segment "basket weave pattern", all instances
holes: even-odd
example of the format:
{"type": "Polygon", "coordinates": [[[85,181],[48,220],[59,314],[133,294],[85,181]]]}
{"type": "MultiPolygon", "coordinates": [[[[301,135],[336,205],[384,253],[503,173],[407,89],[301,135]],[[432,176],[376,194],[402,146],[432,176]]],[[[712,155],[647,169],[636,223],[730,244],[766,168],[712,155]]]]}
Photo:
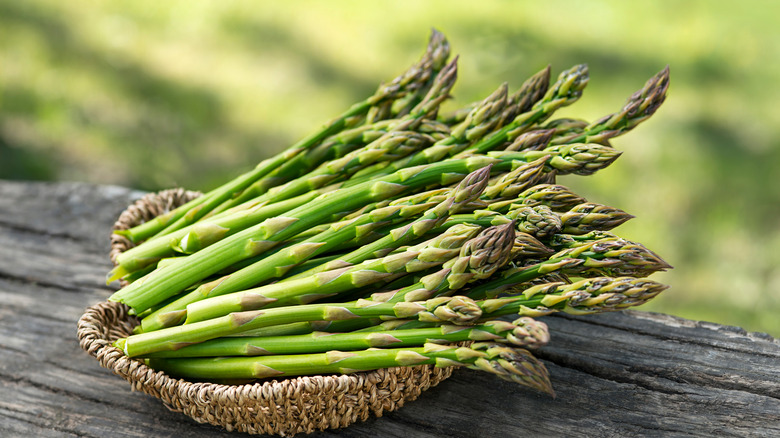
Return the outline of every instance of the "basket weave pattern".
{"type": "MultiPolygon", "coordinates": [[[[452,368],[438,368],[428,365],[392,368],[346,375],[307,376],[240,385],[228,385],[194,382],[172,378],[145,365],[142,360],[129,358],[120,350],[110,345],[114,340],[130,335],[138,319],[128,313],[129,308],[122,303],[104,302],[87,308],[78,323],[78,335],[81,347],[98,360],[100,364],[131,383],[132,388],[158,398],[170,410],[183,413],[197,421],[223,427],[227,430],[256,434],[273,434],[285,436],[347,426],[357,421],[364,421],[372,415],[380,416],[386,411],[392,411],[415,399],[426,390],[452,375],[452,368]]],[[[125,210],[115,224],[114,229],[125,229],[148,220],[196,197],[199,193],[173,189],[146,196],[125,210]]],[[[113,234],[111,256],[112,262],[118,254],[132,246],[129,240],[113,234]]]]}

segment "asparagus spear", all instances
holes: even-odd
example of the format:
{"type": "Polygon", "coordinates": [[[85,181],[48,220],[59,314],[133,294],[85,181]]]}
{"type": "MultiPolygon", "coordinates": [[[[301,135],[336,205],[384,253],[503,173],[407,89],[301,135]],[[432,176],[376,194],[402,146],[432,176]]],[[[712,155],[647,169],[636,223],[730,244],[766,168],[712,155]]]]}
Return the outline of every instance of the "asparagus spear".
{"type": "Polygon", "coordinates": [[[449,229],[444,233],[418,246],[410,248],[405,251],[380,258],[368,260],[355,266],[338,269],[283,282],[278,282],[252,289],[216,296],[188,304],[186,310],[186,324],[219,317],[230,313],[283,305],[304,304],[327,297],[391,279],[400,274],[415,272],[443,264],[456,255],[463,245],[479,232],[480,227],[461,225],[449,229]]]}
{"type": "Polygon", "coordinates": [[[205,357],[228,356],[255,356],[318,353],[333,350],[359,350],[368,348],[421,346],[426,343],[452,343],[466,341],[485,341],[505,343],[521,347],[534,349],[546,345],[549,340],[549,334],[546,324],[524,316],[512,322],[500,320],[487,321],[483,324],[473,326],[441,325],[432,327],[413,329],[392,329],[376,331],[360,331],[344,333],[315,332],[291,336],[277,336],[218,338],[172,351],[153,353],[148,357],[205,357]]]}
{"type": "Polygon", "coordinates": [[[473,109],[463,122],[451,129],[450,136],[436,142],[430,147],[393,162],[386,162],[368,167],[356,173],[345,185],[348,186],[357,184],[383,175],[387,175],[399,169],[433,162],[452,154],[452,151],[464,149],[472,141],[479,138],[491,130],[495,128],[506,105],[507,99],[507,84],[502,84],[499,88],[481,102],[479,106],[473,109]]]}
{"type": "MultiPolygon", "coordinates": [[[[244,190],[238,195],[224,202],[210,212],[206,217],[212,216],[250,201],[262,195],[272,188],[287,183],[292,180],[303,176],[328,161],[338,159],[375,141],[392,130],[397,130],[403,120],[391,119],[357,127],[343,131],[330,137],[314,148],[309,153],[297,155],[264,177],[258,180],[244,190]]],[[[449,135],[449,128],[444,124],[428,119],[416,120],[414,128],[416,132],[426,135],[436,141],[449,135]]],[[[385,154],[386,159],[394,159],[391,151],[385,154]]]]}
{"type": "Polygon", "coordinates": [[[551,283],[535,285],[521,290],[512,291],[516,296],[478,301],[483,312],[483,318],[489,319],[504,315],[513,314],[536,317],[560,311],[567,313],[580,315],[621,310],[629,307],[644,304],[669,287],[648,279],[628,277],[597,277],[584,279],[570,284],[562,283],[551,283]]]}
{"type": "Polygon", "coordinates": [[[511,348],[501,344],[481,343],[467,347],[446,346],[432,343],[421,347],[385,349],[373,349],[345,352],[335,350],[326,353],[253,357],[208,358],[151,358],[146,360],[149,366],[177,377],[192,379],[260,379],[331,373],[353,373],[391,367],[433,364],[439,367],[462,366],[488,372],[504,379],[553,395],[548,373],[544,365],[525,349],[511,348]]]}
{"type": "Polygon", "coordinates": [[[549,144],[556,132],[556,129],[540,129],[526,132],[520,135],[508,146],[503,150],[512,151],[521,151],[544,150],[549,144]]]}
{"type": "Polygon", "coordinates": [[[574,207],[567,212],[562,214],[560,218],[561,226],[561,232],[569,234],[585,234],[592,231],[608,231],[635,217],[619,209],[594,203],[583,203],[574,207]]]}
{"type": "Polygon", "coordinates": [[[470,288],[465,294],[471,298],[478,299],[497,296],[507,290],[531,280],[553,272],[582,276],[604,275],[617,276],[646,276],[654,272],[672,268],[657,255],[640,244],[615,237],[602,239],[563,249],[546,260],[526,267],[511,267],[502,271],[499,278],[494,278],[470,288]]]}
{"type": "Polygon", "coordinates": [[[487,278],[508,262],[515,244],[514,222],[510,222],[505,224],[488,228],[475,238],[462,247],[458,256],[445,263],[440,270],[425,276],[415,283],[402,289],[371,294],[371,300],[385,302],[417,301],[426,299],[462,288],[469,282],[487,278]]]}
{"type": "Polygon", "coordinates": [[[642,89],[632,94],[619,112],[605,116],[584,128],[583,133],[575,137],[564,137],[552,140],[551,144],[560,144],[564,142],[578,142],[582,141],[599,143],[603,143],[610,139],[629,131],[653,115],[664,101],[669,85],[669,67],[667,66],[648,80],[642,89]]]}
{"type": "Polygon", "coordinates": [[[156,262],[162,258],[176,255],[173,245],[178,241],[185,238],[193,240],[204,239],[211,241],[226,236],[257,222],[280,215],[292,209],[306,204],[328,191],[325,190],[311,192],[283,201],[275,203],[261,202],[250,208],[200,222],[173,232],[162,238],[148,240],[119,254],[116,258],[117,265],[107,274],[107,284],[156,262]]]}
{"type": "MultiPolygon", "coordinates": [[[[579,204],[587,202],[586,200],[564,186],[552,184],[537,184],[518,195],[523,205],[530,206],[544,205],[557,212],[564,212],[579,204]]],[[[516,202],[510,201],[508,202],[491,204],[488,209],[495,211],[504,211],[516,202]]]]}
{"type": "Polygon", "coordinates": [[[232,313],[222,317],[133,335],[115,341],[115,346],[122,349],[130,357],[145,355],[158,351],[175,350],[190,344],[259,328],[304,321],[335,321],[362,318],[414,318],[424,321],[468,325],[481,316],[481,309],[472,299],[456,296],[436,298],[421,302],[384,303],[365,300],[361,300],[351,303],[338,303],[308,304],[232,313]]]}
{"type": "MultiPolygon", "coordinates": [[[[531,111],[517,115],[511,123],[500,125],[506,117],[506,111],[488,113],[482,110],[482,106],[474,109],[471,113],[478,114],[485,113],[489,117],[468,117],[458,126],[470,126],[474,128],[481,125],[500,128],[487,136],[488,129],[463,129],[464,132],[472,132],[476,134],[466,138],[439,141],[431,147],[382,168],[373,168],[353,178],[348,184],[355,184],[408,167],[439,161],[449,156],[461,158],[469,154],[484,153],[493,149],[521,134],[536,122],[548,117],[553,111],[577,100],[587,81],[587,66],[581,65],[561,74],[558,81],[547,93],[541,101],[535,103],[531,111]],[[473,125],[477,121],[482,121],[477,125],[473,125]]],[[[541,73],[550,74],[547,69],[528,80],[521,89],[520,96],[537,96],[541,88],[547,88],[546,82],[538,79],[541,73]]],[[[517,104],[522,105],[527,102],[520,97],[517,104]]],[[[488,97],[481,105],[485,105],[492,97],[488,97]]],[[[453,132],[459,132],[454,127],[453,132]]]]}
{"type": "MultiPolygon", "coordinates": [[[[346,222],[339,223],[308,239],[263,258],[238,271],[203,285],[143,319],[141,325],[143,331],[150,331],[180,323],[186,315],[186,309],[188,305],[202,299],[218,296],[248,288],[271,278],[285,275],[291,268],[307,259],[326,252],[347,238],[366,231],[366,227],[378,226],[381,220],[396,214],[403,216],[417,215],[421,206],[425,206],[418,197],[413,197],[411,205],[397,204],[377,209],[346,222]]],[[[421,236],[430,228],[436,225],[477,197],[485,187],[489,171],[487,167],[471,173],[449,192],[447,197],[429,210],[413,223],[389,234],[380,247],[393,249],[408,242],[413,238],[421,236]]],[[[311,277],[312,273],[328,271],[323,267],[332,265],[327,263],[318,268],[295,278],[308,278],[309,282],[321,277],[311,277]]],[[[334,261],[332,266],[343,267],[343,262],[334,261]]],[[[369,257],[356,261],[360,263],[369,257]]],[[[355,262],[354,258],[348,260],[355,262]]]]}

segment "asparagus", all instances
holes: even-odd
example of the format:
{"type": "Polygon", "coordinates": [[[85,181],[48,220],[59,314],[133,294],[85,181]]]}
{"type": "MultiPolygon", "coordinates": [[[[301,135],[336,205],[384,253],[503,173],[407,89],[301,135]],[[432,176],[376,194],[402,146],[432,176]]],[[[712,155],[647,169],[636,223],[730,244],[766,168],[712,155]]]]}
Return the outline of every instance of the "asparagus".
{"type": "Polygon", "coordinates": [[[503,150],[512,151],[523,151],[544,150],[549,144],[557,130],[554,129],[540,129],[526,132],[520,135],[508,146],[503,150]]]}
{"type": "Polygon", "coordinates": [[[561,215],[560,219],[561,225],[561,232],[569,234],[585,234],[592,231],[608,231],[635,217],[619,209],[594,203],[584,203],[576,206],[567,212],[561,215]]]}
{"type": "Polygon", "coordinates": [[[482,199],[490,201],[501,199],[510,199],[515,197],[520,193],[536,184],[543,172],[546,164],[550,157],[549,155],[545,155],[519,166],[515,169],[501,175],[491,182],[482,195],[482,199]]]}
{"type": "Polygon", "coordinates": [[[358,265],[305,276],[300,279],[274,283],[256,288],[213,297],[188,304],[186,308],[186,324],[218,317],[231,313],[281,305],[304,304],[358,288],[382,282],[392,278],[399,274],[412,273],[443,264],[454,256],[481,228],[473,226],[461,225],[449,229],[444,233],[418,246],[410,248],[405,251],[380,258],[368,260],[358,265]]]}
{"type": "MultiPolygon", "coordinates": [[[[250,201],[264,194],[271,189],[303,176],[331,160],[341,159],[346,155],[366,146],[393,130],[398,130],[404,120],[393,119],[380,121],[369,125],[365,125],[343,131],[330,137],[306,154],[297,155],[272,172],[257,181],[233,198],[224,202],[218,207],[213,209],[208,216],[212,216],[250,201]]],[[[449,128],[445,125],[429,119],[416,119],[413,127],[416,132],[426,135],[436,141],[449,135],[449,128]]],[[[393,151],[389,150],[383,155],[384,159],[394,159],[393,151]]]]}
{"type": "Polygon", "coordinates": [[[535,123],[539,123],[549,117],[552,113],[560,108],[570,105],[579,99],[589,79],[587,65],[579,64],[561,73],[553,86],[549,88],[545,95],[528,110],[519,114],[510,122],[496,132],[471,146],[461,153],[484,153],[495,149],[507,141],[512,141],[532,127],[535,123]]]}
{"type": "Polygon", "coordinates": [[[501,344],[479,343],[469,347],[456,347],[430,343],[422,347],[383,349],[373,349],[345,352],[333,350],[327,353],[252,357],[206,358],[147,358],[148,365],[177,377],[192,379],[263,379],[305,375],[337,373],[345,374],[399,366],[412,366],[430,364],[440,367],[463,366],[491,373],[500,377],[553,395],[548,373],[544,365],[525,349],[511,348],[501,344]]]}
{"type": "Polygon", "coordinates": [[[519,115],[530,111],[537,102],[544,98],[549,89],[551,74],[551,68],[549,65],[544,68],[527,79],[515,93],[509,97],[507,107],[503,113],[499,125],[504,126],[510,123],[519,115]]]}
{"type": "MultiPolygon", "coordinates": [[[[482,135],[469,139],[469,143],[454,140],[446,145],[439,141],[431,147],[382,168],[353,179],[351,184],[362,182],[369,178],[388,174],[399,169],[438,161],[449,156],[457,158],[462,158],[470,154],[484,153],[498,147],[507,141],[515,138],[528,129],[535,123],[543,120],[560,107],[571,104],[578,99],[588,80],[587,66],[579,65],[559,75],[558,81],[547,92],[541,100],[535,103],[531,110],[519,114],[510,122],[491,134],[484,136],[486,130],[482,129],[474,131],[482,135]]],[[[540,87],[546,88],[546,82],[538,80],[537,75],[528,80],[521,89],[523,95],[537,96],[540,87]]],[[[506,113],[500,112],[485,120],[492,126],[497,126],[505,119],[506,113]]],[[[472,112],[478,112],[481,108],[475,108],[472,112]]],[[[469,123],[469,117],[462,124],[469,123]]]]}
{"type": "Polygon", "coordinates": [[[570,284],[562,283],[553,283],[541,284],[514,291],[515,296],[478,301],[480,307],[483,311],[483,318],[488,319],[510,314],[537,317],[560,311],[571,314],[581,315],[621,310],[629,307],[644,304],[669,287],[648,279],[628,277],[597,277],[584,279],[570,284]]]}
{"type": "Polygon", "coordinates": [[[525,206],[519,206],[510,211],[509,216],[515,219],[518,224],[518,230],[533,236],[538,239],[544,239],[560,232],[562,228],[562,219],[557,216],[550,208],[544,205],[538,205],[533,207],[525,206]]]}
{"type": "Polygon", "coordinates": [[[326,190],[310,192],[284,201],[273,203],[261,202],[250,208],[200,222],[173,232],[162,238],[148,240],[117,255],[116,260],[117,265],[107,274],[107,283],[111,282],[152,264],[163,258],[175,255],[174,245],[180,240],[199,240],[203,239],[212,242],[260,221],[280,215],[294,208],[302,206],[328,191],[326,190]]]}
{"type": "Polygon", "coordinates": [[[551,144],[560,144],[564,142],[577,142],[582,141],[600,143],[629,131],[653,115],[664,101],[669,85],[669,67],[667,66],[648,80],[642,89],[632,94],[619,112],[605,116],[587,126],[579,136],[573,137],[554,139],[551,144]]]}
{"type": "Polygon", "coordinates": [[[485,341],[505,343],[521,347],[535,349],[545,345],[549,340],[549,334],[546,324],[524,316],[512,322],[496,320],[473,326],[442,325],[431,327],[412,329],[392,329],[376,331],[359,331],[344,333],[315,332],[292,336],[277,336],[218,338],[172,351],[153,353],[148,357],[204,357],[227,356],[255,356],[318,353],[333,350],[358,350],[369,348],[420,346],[426,343],[451,343],[467,341],[485,341]]]}
{"type": "Polygon", "coordinates": [[[362,299],[352,303],[335,303],[307,304],[233,313],[217,318],[133,335],[116,341],[115,346],[122,349],[126,355],[131,357],[145,355],[158,351],[173,350],[195,343],[259,328],[305,321],[336,321],[360,318],[415,318],[422,321],[469,325],[481,316],[481,310],[475,302],[467,297],[457,296],[436,298],[420,302],[383,303],[362,299]]]}
{"type": "Polygon", "coordinates": [[[402,289],[385,292],[374,293],[370,296],[372,300],[384,302],[419,301],[459,289],[468,283],[477,280],[487,278],[508,262],[515,245],[514,223],[510,222],[503,225],[495,226],[486,229],[475,238],[464,245],[457,257],[450,260],[444,264],[440,270],[425,276],[415,283],[402,289]]]}
{"type": "Polygon", "coordinates": [[[464,121],[451,129],[450,136],[436,142],[430,147],[393,162],[387,162],[368,167],[355,174],[346,184],[347,186],[357,184],[380,176],[389,174],[399,169],[433,162],[464,148],[471,142],[495,128],[507,103],[507,84],[503,84],[471,111],[464,121]]]}
{"type": "Polygon", "coordinates": [[[496,296],[516,286],[553,272],[581,276],[633,276],[640,277],[649,275],[654,272],[667,270],[671,267],[657,255],[640,244],[615,237],[601,239],[562,249],[545,261],[522,267],[509,267],[501,272],[500,278],[494,278],[470,288],[465,295],[475,299],[496,296]]]}
{"type": "MultiPolygon", "coordinates": [[[[213,297],[241,290],[275,277],[283,276],[294,266],[312,257],[326,252],[347,238],[366,231],[366,228],[378,226],[381,220],[397,214],[402,216],[417,215],[420,207],[427,206],[419,196],[411,198],[412,205],[396,204],[374,210],[346,222],[339,223],[308,239],[263,258],[236,272],[203,285],[143,319],[141,325],[143,331],[149,331],[180,323],[186,315],[185,309],[190,304],[205,298],[213,297]]],[[[487,167],[471,173],[449,192],[447,197],[424,214],[421,218],[397,231],[388,234],[386,241],[381,243],[380,248],[395,248],[407,242],[412,238],[420,236],[477,197],[484,189],[489,171],[487,167]]],[[[311,272],[297,277],[313,279],[311,272]]],[[[344,262],[340,263],[333,261],[334,266],[343,267],[344,262]]],[[[320,268],[315,272],[323,272],[328,269],[320,268]]],[[[327,263],[319,265],[323,267],[332,265],[327,263]]],[[[367,257],[358,261],[364,261],[367,257]]]]}
{"type": "MultiPolygon", "coordinates": [[[[579,204],[587,202],[587,201],[564,186],[552,184],[540,184],[527,189],[517,197],[522,198],[522,204],[529,206],[544,205],[557,212],[565,211],[579,204]]],[[[488,209],[495,210],[492,204],[488,209]]]]}

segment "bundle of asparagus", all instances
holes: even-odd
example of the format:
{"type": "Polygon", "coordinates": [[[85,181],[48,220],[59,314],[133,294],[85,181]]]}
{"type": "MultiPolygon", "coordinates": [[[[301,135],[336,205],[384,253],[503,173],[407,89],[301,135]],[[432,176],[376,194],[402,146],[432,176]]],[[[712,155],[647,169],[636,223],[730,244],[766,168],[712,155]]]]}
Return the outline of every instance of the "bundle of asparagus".
{"type": "Polygon", "coordinates": [[[608,142],[650,117],[664,100],[668,85],[668,67],[653,77],[617,111],[591,123],[573,119],[550,119],[555,111],[578,100],[589,79],[586,65],[573,66],[551,83],[549,66],[531,77],[511,96],[505,83],[485,99],[443,116],[439,106],[449,97],[457,75],[457,59],[449,60],[450,48],[444,36],[435,30],[420,61],[311,135],[231,181],[166,214],[126,231],[116,231],[138,245],[120,255],[107,280],[125,279],[130,283],[109,298],[126,304],[142,321],[133,334],[114,343],[129,356],[145,358],[151,367],[188,379],[231,382],[282,376],[355,372],[387,367],[429,364],[477,369],[552,394],[548,373],[531,351],[549,342],[547,325],[532,318],[556,312],[583,314],[617,310],[646,302],[667,287],[643,277],[671,267],[649,249],[610,232],[633,216],[619,209],[590,202],[554,181],[561,174],[589,175],[613,163],[621,154],[608,142]]]}

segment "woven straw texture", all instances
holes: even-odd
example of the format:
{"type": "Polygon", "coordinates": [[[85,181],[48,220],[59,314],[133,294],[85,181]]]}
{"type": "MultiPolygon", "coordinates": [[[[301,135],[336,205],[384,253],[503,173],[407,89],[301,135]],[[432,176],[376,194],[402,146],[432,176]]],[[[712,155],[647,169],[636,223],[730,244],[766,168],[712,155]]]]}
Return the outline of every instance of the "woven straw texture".
{"type": "MultiPolygon", "coordinates": [[[[98,360],[100,364],[131,383],[132,388],[158,398],[170,410],[183,413],[197,421],[223,427],[229,431],[238,431],[253,434],[273,434],[284,436],[345,427],[357,421],[364,421],[372,415],[381,416],[383,412],[398,409],[406,402],[414,400],[425,390],[451,376],[452,368],[436,368],[429,365],[383,369],[376,371],[346,375],[309,376],[240,385],[228,385],[192,382],[173,378],[147,367],[141,360],[129,358],[111,344],[114,340],[130,335],[138,319],[128,314],[128,306],[120,303],[104,302],[87,308],[78,323],[78,335],[81,347],[98,360]]],[[[196,197],[200,193],[174,189],[147,195],[125,210],[114,225],[114,229],[126,229],[164,213],[196,197]]],[[[111,258],[132,246],[129,240],[113,234],[111,258]]]]}

